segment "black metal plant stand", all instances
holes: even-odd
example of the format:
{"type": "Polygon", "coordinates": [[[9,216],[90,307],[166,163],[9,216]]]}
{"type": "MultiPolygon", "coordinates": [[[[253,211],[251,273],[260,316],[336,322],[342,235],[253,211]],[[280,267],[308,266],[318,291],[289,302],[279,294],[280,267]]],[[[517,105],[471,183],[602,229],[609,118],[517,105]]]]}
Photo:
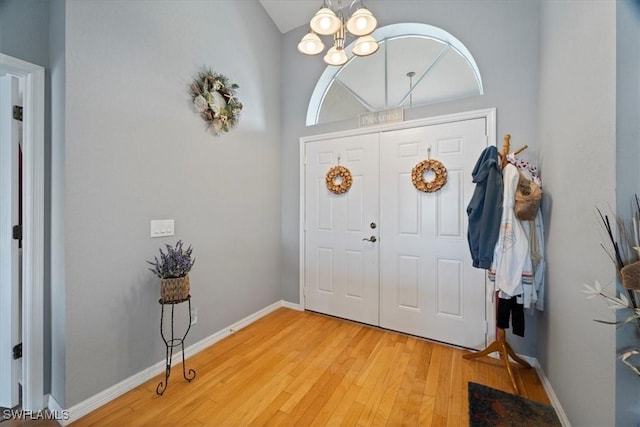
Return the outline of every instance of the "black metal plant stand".
{"type": "Polygon", "coordinates": [[[156,394],[161,395],[166,391],[171,371],[172,358],[173,354],[173,348],[180,346],[182,353],[182,366],[183,376],[186,381],[191,382],[196,376],[196,372],[192,369],[188,369],[188,376],[185,365],[184,346],[184,341],[190,329],[192,319],[191,316],[191,305],[190,301],[191,297],[190,294],[186,299],[171,301],[158,300],[162,307],[161,314],[160,331],[163,340],[166,346],[166,359],[165,380],[160,382],[156,388],[156,394]],[[182,303],[186,301],[188,302],[189,322],[186,330],[182,338],[175,338],[174,327],[174,311],[176,304],[182,303]],[[171,305],[171,335],[170,339],[167,339],[164,334],[164,330],[163,326],[164,322],[164,311],[166,305],[171,305]]]}

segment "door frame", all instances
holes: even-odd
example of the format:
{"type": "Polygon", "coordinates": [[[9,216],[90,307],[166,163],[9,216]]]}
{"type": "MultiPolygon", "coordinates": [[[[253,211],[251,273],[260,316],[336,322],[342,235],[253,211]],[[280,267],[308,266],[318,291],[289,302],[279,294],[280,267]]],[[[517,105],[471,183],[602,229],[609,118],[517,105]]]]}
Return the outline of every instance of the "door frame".
{"type": "Polygon", "coordinates": [[[23,110],[24,114],[22,143],[23,155],[23,220],[22,285],[22,340],[23,346],[22,369],[22,381],[23,387],[22,406],[24,410],[38,411],[44,408],[44,236],[44,161],[45,107],[45,71],[43,67],[0,53],[0,74],[8,74],[18,77],[23,83],[23,110]]]}
{"type": "MultiPolygon", "coordinates": [[[[300,182],[299,229],[299,297],[301,309],[306,310],[305,287],[305,250],[306,232],[305,228],[306,216],[305,206],[306,190],[306,147],[307,143],[337,138],[348,137],[366,134],[376,134],[382,132],[428,126],[481,118],[486,120],[487,145],[497,145],[496,108],[483,109],[418,119],[397,123],[385,124],[355,129],[301,137],[299,141],[300,166],[299,175],[300,182]]],[[[488,279],[484,281],[486,285],[485,296],[485,303],[487,331],[485,346],[494,341],[496,337],[495,326],[495,316],[490,314],[495,312],[495,304],[493,296],[493,285],[488,279]]]]}

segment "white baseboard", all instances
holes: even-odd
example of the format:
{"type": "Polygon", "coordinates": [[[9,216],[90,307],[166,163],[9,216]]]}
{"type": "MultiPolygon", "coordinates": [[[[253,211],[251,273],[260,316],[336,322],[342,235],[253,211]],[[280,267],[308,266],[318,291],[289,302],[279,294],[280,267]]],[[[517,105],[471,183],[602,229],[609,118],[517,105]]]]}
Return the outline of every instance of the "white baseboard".
{"type": "Polygon", "coordinates": [[[552,405],[556,412],[556,414],[563,427],[571,427],[571,424],[556,395],[551,384],[542,368],[537,359],[534,359],[535,363],[532,364],[536,370],[537,373],[550,400],[552,405]]]}
{"type": "Polygon", "coordinates": [[[301,305],[302,304],[287,302],[289,301],[282,301],[282,307],[283,307],[299,311],[304,311],[304,310],[301,305]]]}
{"type": "MultiPolygon", "coordinates": [[[[561,405],[559,400],[556,395],[537,358],[529,356],[517,354],[518,358],[519,357],[531,365],[536,371],[556,413],[563,427],[571,427],[569,420],[561,405]]],[[[495,352],[488,355],[490,357],[498,359],[499,355],[495,352]]]]}
{"type": "Polygon", "coordinates": [[[44,395],[44,402],[46,407],[49,411],[55,420],[62,425],[67,425],[70,421],[70,414],[68,410],[63,409],[61,405],[49,394],[44,395]]]}
{"type": "Polygon", "coordinates": [[[54,411],[59,411],[59,412],[63,411],[63,409],[61,405],[49,394],[46,394],[44,400],[45,404],[48,409],[54,411]]]}
{"type": "MultiPolygon", "coordinates": [[[[66,419],[57,420],[64,426],[77,420],[149,380],[165,371],[165,360],[162,360],[152,366],[71,407],[66,411],[50,395],[48,401],[50,405],[49,409],[58,411],[67,414],[66,419]]],[[[299,310],[299,305],[281,300],[262,309],[194,344],[185,349],[185,359],[190,357],[272,312],[282,307],[299,310]]],[[[182,363],[182,357],[173,357],[172,366],[182,363]]]]}
{"type": "MultiPolygon", "coordinates": [[[[515,354],[533,367],[535,367],[538,363],[537,359],[534,357],[519,354],[515,354]]],[[[496,351],[487,355],[488,357],[496,359],[500,359],[501,358],[500,354],[496,351]]]]}

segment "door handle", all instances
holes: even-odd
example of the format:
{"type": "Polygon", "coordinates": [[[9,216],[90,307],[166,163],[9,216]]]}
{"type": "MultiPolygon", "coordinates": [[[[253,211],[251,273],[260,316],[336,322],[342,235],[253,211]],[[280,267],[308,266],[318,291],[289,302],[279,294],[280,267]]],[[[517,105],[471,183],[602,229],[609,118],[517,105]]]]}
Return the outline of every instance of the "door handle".
{"type": "Polygon", "coordinates": [[[362,239],[363,241],[376,242],[377,240],[376,236],[372,236],[369,238],[364,238],[362,239]]]}

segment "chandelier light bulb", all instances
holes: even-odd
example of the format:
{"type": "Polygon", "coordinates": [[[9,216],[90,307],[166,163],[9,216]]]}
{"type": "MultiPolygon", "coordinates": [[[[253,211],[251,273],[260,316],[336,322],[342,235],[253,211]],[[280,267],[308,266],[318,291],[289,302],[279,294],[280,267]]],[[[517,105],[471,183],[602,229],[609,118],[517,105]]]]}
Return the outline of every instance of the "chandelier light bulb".
{"type": "Polygon", "coordinates": [[[370,35],[364,36],[357,39],[354,46],[353,51],[354,54],[360,56],[366,56],[370,55],[374,53],[378,50],[379,46],[378,42],[370,35]]]}
{"type": "Polygon", "coordinates": [[[340,29],[341,21],[332,10],[326,7],[323,7],[318,11],[310,21],[310,25],[313,31],[318,34],[323,35],[331,35],[340,29]]]}
{"type": "Polygon", "coordinates": [[[369,10],[363,7],[357,9],[347,22],[347,30],[355,36],[364,36],[372,33],[375,29],[377,25],[377,20],[369,10]]]}
{"type": "Polygon", "coordinates": [[[362,47],[361,51],[366,54],[371,52],[372,48],[371,43],[367,42],[363,42],[365,43],[362,43],[362,47]]]}
{"type": "Polygon", "coordinates": [[[348,61],[348,57],[343,49],[339,49],[335,47],[330,48],[324,58],[325,62],[330,65],[342,65],[348,61]]]}
{"type": "Polygon", "coordinates": [[[312,31],[305,35],[301,41],[298,45],[298,49],[301,53],[309,55],[315,55],[320,53],[324,49],[324,45],[319,36],[312,31]]]}
{"type": "Polygon", "coordinates": [[[326,16],[324,16],[320,18],[319,24],[322,29],[326,31],[327,30],[329,29],[331,25],[331,20],[326,16]]]}

